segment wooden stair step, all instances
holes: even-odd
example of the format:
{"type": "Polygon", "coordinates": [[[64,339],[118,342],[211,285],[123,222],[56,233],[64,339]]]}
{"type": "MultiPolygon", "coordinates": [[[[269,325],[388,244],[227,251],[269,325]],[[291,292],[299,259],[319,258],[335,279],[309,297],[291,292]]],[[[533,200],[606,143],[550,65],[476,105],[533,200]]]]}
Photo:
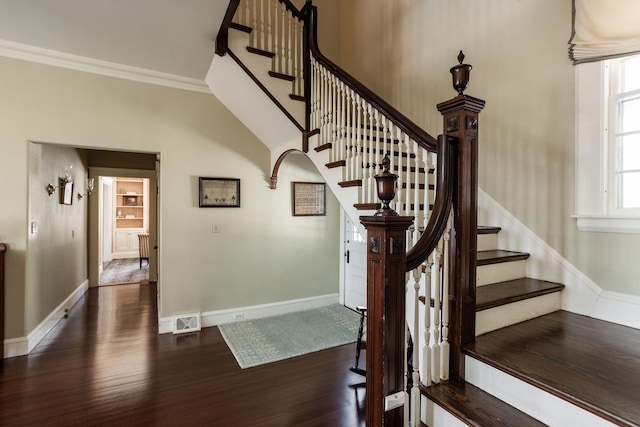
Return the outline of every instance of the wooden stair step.
{"type": "Polygon", "coordinates": [[[355,187],[362,186],[362,181],[360,178],[359,180],[343,181],[338,183],[340,187],[344,188],[351,187],[355,187]]]}
{"type": "Polygon", "coordinates": [[[476,265],[478,266],[502,263],[521,260],[527,260],[531,254],[520,252],[502,250],[498,250],[480,251],[477,254],[477,260],[476,265]]]}
{"type": "Polygon", "coordinates": [[[353,204],[357,211],[358,210],[377,210],[381,208],[381,203],[363,203],[361,204],[353,204]]]}
{"type": "Polygon", "coordinates": [[[252,28],[247,26],[232,22],[229,27],[230,28],[238,30],[246,33],[250,33],[252,32],[252,28]]]}
{"type": "MultiPolygon", "coordinates": [[[[615,424],[623,426],[640,426],[640,406],[638,402],[640,391],[640,330],[565,311],[561,310],[478,336],[474,342],[464,347],[463,352],[475,359],[615,424]]],[[[496,395],[504,393],[506,401],[512,390],[506,389],[496,395]]]]}
{"type": "Polygon", "coordinates": [[[254,54],[270,58],[274,58],[275,57],[275,53],[263,50],[249,46],[246,47],[247,51],[254,54]]]}
{"type": "Polygon", "coordinates": [[[306,101],[305,97],[300,95],[290,94],[289,97],[291,99],[297,101],[305,102],[306,101]]]}
{"type": "Polygon", "coordinates": [[[333,148],[332,147],[332,143],[328,143],[326,144],[320,145],[314,148],[314,149],[316,152],[320,152],[325,150],[333,148]]]}
{"type": "Polygon", "coordinates": [[[333,168],[342,167],[346,166],[346,161],[344,160],[340,160],[338,161],[332,162],[325,164],[326,167],[330,169],[333,168]]]}
{"type": "Polygon", "coordinates": [[[468,425],[477,427],[498,426],[527,427],[541,427],[546,425],[480,389],[468,383],[452,380],[428,387],[421,386],[421,393],[468,425]]]}
{"type": "Polygon", "coordinates": [[[295,79],[295,77],[291,75],[280,73],[273,71],[269,71],[268,73],[271,77],[287,81],[293,82],[295,79]]]}
{"type": "Polygon", "coordinates": [[[501,231],[501,227],[487,226],[478,226],[477,229],[477,234],[496,234],[501,231]]]}
{"type": "Polygon", "coordinates": [[[476,311],[484,310],[503,305],[560,291],[565,288],[563,284],[528,278],[523,278],[477,287],[476,292],[476,311]]]}

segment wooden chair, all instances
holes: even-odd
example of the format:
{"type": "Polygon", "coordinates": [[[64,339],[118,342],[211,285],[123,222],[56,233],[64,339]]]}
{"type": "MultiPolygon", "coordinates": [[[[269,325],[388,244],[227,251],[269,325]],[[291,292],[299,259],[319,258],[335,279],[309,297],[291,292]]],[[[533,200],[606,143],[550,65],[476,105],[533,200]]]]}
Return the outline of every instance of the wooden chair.
{"type": "Polygon", "coordinates": [[[365,324],[367,308],[362,306],[357,306],[356,309],[360,314],[360,322],[356,345],[356,349],[355,362],[354,366],[350,368],[350,371],[366,377],[366,370],[359,368],[360,351],[366,349],[366,324],[365,324]]]}
{"type": "Polygon", "coordinates": [[[149,233],[143,233],[139,234],[138,233],[139,245],[140,268],[141,270],[142,266],[142,261],[143,259],[147,261],[147,267],[149,264],[149,233]]]}

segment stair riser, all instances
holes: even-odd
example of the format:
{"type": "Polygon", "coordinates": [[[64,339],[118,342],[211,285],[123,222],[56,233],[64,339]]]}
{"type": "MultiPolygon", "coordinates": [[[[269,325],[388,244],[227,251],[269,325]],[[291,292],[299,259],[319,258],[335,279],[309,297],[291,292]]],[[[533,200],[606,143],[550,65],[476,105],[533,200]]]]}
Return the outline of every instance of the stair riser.
{"type": "Polygon", "coordinates": [[[477,286],[482,286],[494,283],[526,277],[526,260],[519,260],[517,261],[506,262],[481,266],[477,267],[477,286]]]}
{"type": "Polygon", "coordinates": [[[480,311],[476,313],[476,336],[514,324],[556,311],[561,308],[561,294],[558,292],[515,302],[485,310],[480,311]]]}
{"type": "Polygon", "coordinates": [[[498,239],[497,234],[478,234],[477,239],[477,250],[479,251],[494,250],[498,248],[498,239]]]}
{"type": "Polygon", "coordinates": [[[470,357],[465,356],[465,380],[491,394],[499,399],[550,426],[576,427],[593,426],[613,427],[613,424],[583,409],[553,395],[528,383],[470,357]]]}
{"type": "Polygon", "coordinates": [[[422,395],[421,408],[421,421],[428,426],[447,427],[467,427],[469,426],[438,405],[422,395]]]}

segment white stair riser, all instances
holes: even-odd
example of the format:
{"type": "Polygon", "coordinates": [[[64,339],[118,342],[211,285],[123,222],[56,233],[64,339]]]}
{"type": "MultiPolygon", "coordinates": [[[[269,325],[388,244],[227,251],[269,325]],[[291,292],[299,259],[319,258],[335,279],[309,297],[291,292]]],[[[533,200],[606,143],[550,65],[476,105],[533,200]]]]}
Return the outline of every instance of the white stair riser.
{"type": "Polygon", "coordinates": [[[421,421],[428,426],[441,427],[467,427],[467,425],[450,413],[429,399],[422,395],[421,406],[421,421]]]}
{"type": "Polygon", "coordinates": [[[293,83],[288,81],[272,77],[268,74],[272,67],[272,59],[259,55],[248,52],[246,48],[249,42],[249,35],[241,31],[231,29],[229,32],[229,48],[254,75],[280,103],[300,124],[304,125],[305,103],[293,100],[288,96],[292,93],[293,83]]]}
{"type": "Polygon", "coordinates": [[[517,261],[513,261],[494,264],[484,265],[477,267],[477,286],[481,286],[526,277],[526,260],[519,260],[517,261]]]}
{"type": "Polygon", "coordinates": [[[477,239],[477,250],[479,251],[494,250],[498,248],[498,240],[497,233],[492,233],[490,234],[478,234],[477,239]]]}
{"type": "Polygon", "coordinates": [[[575,427],[593,426],[604,427],[613,427],[613,424],[581,408],[538,388],[479,361],[469,356],[465,356],[465,380],[489,393],[499,399],[546,424],[552,426],[575,427]]]}
{"type": "Polygon", "coordinates": [[[541,316],[561,309],[561,296],[559,292],[555,292],[550,294],[515,302],[490,309],[480,311],[476,313],[476,336],[514,324],[541,316]]]}

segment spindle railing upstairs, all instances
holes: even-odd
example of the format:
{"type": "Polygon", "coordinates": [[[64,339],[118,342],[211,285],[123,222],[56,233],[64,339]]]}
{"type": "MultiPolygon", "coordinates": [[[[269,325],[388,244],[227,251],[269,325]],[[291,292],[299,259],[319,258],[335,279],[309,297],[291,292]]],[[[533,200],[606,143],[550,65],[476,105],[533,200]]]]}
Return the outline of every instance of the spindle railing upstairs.
{"type": "MultiPolygon", "coordinates": [[[[444,117],[444,134],[437,140],[324,56],[319,50],[317,40],[317,9],[309,1],[300,12],[287,0],[232,0],[223,26],[250,27],[250,48],[259,54],[269,50],[273,55],[271,75],[293,74],[292,97],[304,95],[307,111],[302,151],[306,152],[308,139],[315,135],[316,151],[329,150],[328,167],[343,167],[342,187],[358,187],[358,208],[378,210],[382,176],[396,176],[397,190],[373,216],[361,217],[367,232],[368,257],[367,264],[368,347],[367,356],[367,426],[419,424],[420,387],[453,377],[465,377],[461,347],[475,338],[475,248],[477,204],[477,117],[485,102],[463,94],[470,67],[461,63],[452,70],[458,96],[437,106],[444,117]],[[413,342],[413,386],[410,400],[405,397],[406,362],[405,324],[409,325],[413,342]],[[407,297],[414,315],[406,322],[407,297]],[[405,410],[393,409],[399,403],[405,410]],[[414,290],[405,295],[407,287],[414,290]]],[[[216,52],[221,55],[225,53],[228,29],[220,28],[216,52]]]]}

